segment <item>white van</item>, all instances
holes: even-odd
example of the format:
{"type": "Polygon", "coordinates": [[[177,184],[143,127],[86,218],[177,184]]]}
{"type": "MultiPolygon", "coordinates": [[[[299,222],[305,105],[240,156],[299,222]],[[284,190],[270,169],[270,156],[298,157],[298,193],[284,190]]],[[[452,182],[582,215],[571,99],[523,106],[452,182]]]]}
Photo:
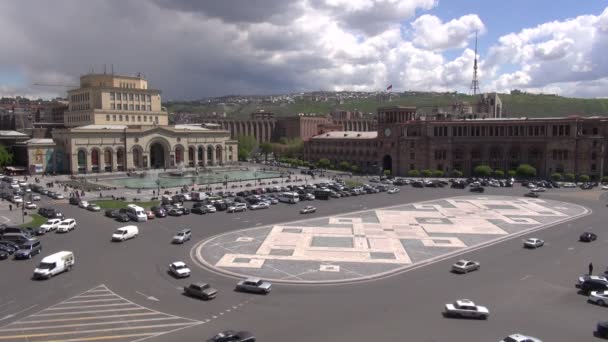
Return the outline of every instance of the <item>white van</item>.
{"type": "Polygon", "coordinates": [[[129,225],[131,226],[126,226],[118,228],[113,234],[112,237],[112,241],[124,241],[128,239],[134,238],[138,235],[139,231],[138,232],[138,227],[133,225],[129,225]]]}
{"type": "Polygon", "coordinates": [[[34,279],[48,279],[62,272],[71,270],[75,263],[75,260],[73,252],[67,251],[63,251],[44,257],[38,267],[34,271],[34,279]]]}
{"type": "Polygon", "coordinates": [[[147,221],[147,216],[145,210],[141,207],[138,206],[134,204],[131,204],[127,205],[127,214],[132,221],[140,222],[144,222],[147,221]]]}

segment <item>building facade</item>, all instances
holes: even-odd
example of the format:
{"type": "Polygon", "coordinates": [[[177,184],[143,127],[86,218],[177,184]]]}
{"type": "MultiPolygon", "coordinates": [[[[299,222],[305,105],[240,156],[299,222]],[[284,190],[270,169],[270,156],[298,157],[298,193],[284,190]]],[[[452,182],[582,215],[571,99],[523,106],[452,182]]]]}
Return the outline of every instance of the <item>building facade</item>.
{"type": "Polygon", "coordinates": [[[207,167],[228,165],[237,161],[238,143],[231,139],[228,131],[217,129],[210,129],[199,124],[191,125],[168,125],[168,114],[161,107],[160,91],[148,88],[147,81],[139,76],[135,77],[103,74],[91,74],[80,77],[80,88],[68,91],[69,106],[63,117],[64,128],[53,127],[52,138],[31,139],[20,144],[28,171],[33,174],[46,172],[51,173],[91,173],[154,169],[168,169],[178,167],[207,167]]]}
{"type": "Polygon", "coordinates": [[[477,165],[488,165],[495,170],[501,170],[506,173],[525,163],[534,166],[540,176],[548,176],[554,173],[564,173],[585,174],[597,179],[608,173],[606,145],[608,141],[608,119],[599,117],[533,118],[460,119],[456,120],[423,120],[415,117],[415,107],[387,107],[378,109],[378,128],[375,139],[370,135],[362,145],[360,137],[355,137],[353,132],[334,132],[330,135],[315,136],[305,145],[304,154],[306,159],[313,161],[325,158],[336,164],[341,161],[348,161],[366,172],[379,173],[389,169],[393,175],[406,176],[409,170],[440,170],[448,174],[454,170],[460,171],[470,176],[477,165]]]}

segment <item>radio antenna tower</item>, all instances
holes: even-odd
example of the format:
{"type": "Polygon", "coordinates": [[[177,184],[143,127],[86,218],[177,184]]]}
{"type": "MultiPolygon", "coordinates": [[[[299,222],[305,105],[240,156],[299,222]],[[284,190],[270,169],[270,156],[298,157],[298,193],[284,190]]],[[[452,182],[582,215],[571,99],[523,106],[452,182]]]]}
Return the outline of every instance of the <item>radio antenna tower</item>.
{"type": "Polygon", "coordinates": [[[474,63],[473,78],[471,84],[471,88],[473,95],[477,95],[480,91],[479,87],[478,74],[478,61],[477,40],[477,30],[475,33],[475,56],[474,63]]]}

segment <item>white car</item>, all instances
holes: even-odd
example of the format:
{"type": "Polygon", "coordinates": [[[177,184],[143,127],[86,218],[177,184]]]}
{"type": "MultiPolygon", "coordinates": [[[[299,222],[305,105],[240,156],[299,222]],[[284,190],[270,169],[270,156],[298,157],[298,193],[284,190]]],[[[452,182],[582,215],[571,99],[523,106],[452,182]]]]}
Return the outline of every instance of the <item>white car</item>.
{"type": "Polygon", "coordinates": [[[70,231],[75,229],[76,224],[76,220],[72,218],[62,220],[59,224],[56,231],[59,233],[66,233],[70,231]]]}
{"type": "Polygon", "coordinates": [[[36,209],[37,207],[37,205],[32,202],[29,202],[29,201],[25,203],[25,208],[28,209],[36,209]]]}
{"type": "Polygon", "coordinates": [[[203,205],[203,206],[207,213],[213,213],[217,211],[217,209],[212,205],[203,205]]]}
{"type": "Polygon", "coordinates": [[[499,342],[542,342],[540,339],[533,337],[520,334],[513,334],[506,337],[499,342]]]}
{"type": "Polygon", "coordinates": [[[571,182],[567,182],[562,185],[563,188],[576,188],[576,184],[571,182]]]}
{"type": "Polygon", "coordinates": [[[603,276],[593,275],[584,275],[579,277],[578,276],[576,287],[580,287],[585,281],[590,280],[596,280],[601,281],[608,282],[608,281],[607,277],[603,276]]]}
{"type": "Polygon", "coordinates": [[[40,226],[41,229],[45,229],[46,232],[52,231],[57,229],[59,225],[62,221],[61,219],[50,219],[40,226]]]}
{"type": "Polygon", "coordinates": [[[248,209],[252,210],[265,209],[269,208],[269,204],[266,202],[260,202],[258,203],[249,205],[248,209]]]}
{"type": "Polygon", "coordinates": [[[176,261],[178,262],[174,262],[169,265],[169,271],[174,277],[178,278],[182,278],[189,277],[191,274],[191,270],[187,267],[185,263],[181,261],[176,261]]]}
{"type": "Polygon", "coordinates": [[[470,318],[487,319],[489,316],[489,310],[485,307],[476,305],[474,302],[468,299],[461,299],[454,302],[455,303],[446,304],[444,313],[446,317],[465,318],[470,318]]]}
{"type": "Polygon", "coordinates": [[[33,201],[40,201],[41,199],[42,198],[38,195],[33,195],[32,198],[33,201]]]}
{"type": "Polygon", "coordinates": [[[191,195],[187,193],[186,193],[182,194],[182,195],[185,201],[191,201],[192,199],[191,195]]]}
{"type": "Polygon", "coordinates": [[[608,302],[608,291],[592,291],[589,296],[588,301],[596,304],[602,306],[606,306],[608,302]]]}
{"type": "Polygon", "coordinates": [[[608,185],[602,185],[601,189],[604,190],[608,190],[608,185]]]}
{"type": "Polygon", "coordinates": [[[232,206],[228,207],[227,212],[230,213],[238,212],[242,212],[247,210],[247,205],[244,203],[236,203],[232,206]]]}
{"type": "Polygon", "coordinates": [[[81,208],[87,208],[89,206],[89,202],[87,201],[80,201],[78,205],[81,208]]]}
{"type": "Polygon", "coordinates": [[[534,192],[545,192],[545,189],[541,187],[536,187],[534,188],[533,188],[529,191],[534,192]]]}
{"type": "Polygon", "coordinates": [[[460,260],[458,261],[452,265],[452,272],[457,273],[466,273],[480,269],[480,263],[478,262],[466,260],[460,260]]]}
{"type": "Polygon", "coordinates": [[[28,183],[24,181],[19,181],[18,185],[21,187],[27,187],[28,185],[28,183]]]}
{"type": "Polygon", "coordinates": [[[544,245],[544,241],[542,239],[536,238],[530,238],[524,241],[524,247],[527,248],[538,248],[543,246],[544,245]]]}
{"type": "Polygon", "coordinates": [[[387,191],[388,194],[392,194],[399,193],[400,191],[400,189],[398,188],[392,188],[387,191]]]}
{"type": "Polygon", "coordinates": [[[23,199],[19,196],[13,196],[12,198],[12,202],[15,203],[23,203],[23,199]]]}
{"type": "Polygon", "coordinates": [[[314,213],[316,212],[316,208],[312,206],[306,206],[300,210],[300,214],[305,214],[314,213]]]}
{"type": "Polygon", "coordinates": [[[57,193],[52,197],[55,199],[63,199],[65,198],[62,194],[58,193],[57,193]]]}

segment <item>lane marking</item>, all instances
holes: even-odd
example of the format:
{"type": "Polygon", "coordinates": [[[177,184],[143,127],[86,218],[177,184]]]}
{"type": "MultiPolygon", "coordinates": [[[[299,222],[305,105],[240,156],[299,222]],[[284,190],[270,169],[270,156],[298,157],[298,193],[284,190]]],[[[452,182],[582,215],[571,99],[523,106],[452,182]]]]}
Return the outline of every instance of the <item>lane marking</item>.
{"type": "Polygon", "coordinates": [[[127,308],[117,309],[99,310],[81,311],[71,312],[61,313],[41,314],[37,314],[31,315],[28,317],[40,317],[53,316],[64,315],[85,314],[91,313],[108,312],[129,311],[142,310],[146,310],[148,309],[142,307],[139,307],[135,308],[127,308]]]}
{"type": "Polygon", "coordinates": [[[14,298],[13,300],[11,300],[8,302],[1,304],[0,303],[0,307],[10,304],[16,301],[15,300],[14,298]]]}
{"type": "Polygon", "coordinates": [[[35,304],[27,308],[21,310],[17,312],[8,314],[6,315],[2,318],[0,318],[0,322],[1,321],[12,318],[18,315],[19,314],[31,309],[39,305],[37,304],[35,304]]]}
{"type": "Polygon", "coordinates": [[[519,280],[525,280],[531,277],[531,275],[526,275],[519,280]]]}
{"type": "Polygon", "coordinates": [[[83,295],[75,297],[73,298],[94,298],[99,297],[114,296],[114,294],[110,293],[109,294],[105,294],[91,295],[83,295]]]}
{"type": "MultiPolygon", "coordinates": [[[[57,305],[72,304],[81,303],[89,303],[98,302],[117,301],[122,301],[122,299],[118,298],[109,298],[105,299],[88,300],[78,301],[69,301],[63,302],[57,305]]],[[[53,307],[57,306],[56,305],[54,306],[53,307]]]]}
{"type": "MultiPolygon", "coordinates": [[[[86,323],[63,325],[42,326],[32,327],[28,327],[27,330],[55,329],[62,328],[67,328],[89,326],[93,326],[113,324],[143,322],[152,321],[169,320],[182,319],[178,317],[161,317],[159,318],[142,319],[132,320],[124,320],[114,321],[100,322],[86,323]]],[[[21,331],[24,330],[23,326],[18,328],[0,329],[0,332],[21,331]]],[[[137,328],[136,326],[131,328],[137,328]]]]}
{"type": "Polygon", "coordinates": [[[160,334],[154,333],[140,333],[136,334],[115,335],[111,335],[96,337],[78,338],[72,339],[52,340],[38,341],[41,342],[68,342],[85,341],[89,341],[104,340],[124,338],[131,337],[136,337],[147,336],[154,337],[152,336],[157,336],[160,334]]]}
{"type": "Polygon", "coordinates": [[[95,316],[85,317],[73,318],[55,319],[41,320],[25,321],[15,322],[9,325],[18,325],[25,324],[42,323],[52,322],[71,321],[79,321],[84,320],[103,319],[107,318],[128,317],[140,316],[153,315],[159,315],[154,312],[149,312],[147,313],[123,314],[117,315],[95,316]]]}
{"type": "Polygon", "coordinates": [[[66,332],[41,333],[39,334],[28,334],[5,336],[0,336],[0,340],[5,340],[17,338],[23,338],[28,339],[34,337],[57,336],[65,335],[84,334],[100,332],[117,331],[127,330],[142,329],[151,329],[159,327],[182,326],[192,326],[200,323],[198,322],[195,324],[189,322],[187,323],[182,323],[162,324],[143,326],[124,327],[116,328],[102,329],[82,330],[78,330],[66,332]]]}
{"type": "Polygon", "coordinates": [[[102,307],[114,306],[129,305],[133,305],[135,304],[128,302],[130,303],[126,303],[106,304],[95,305],[77,306],[72,307],[52,308],[48,308],[44,310],[56,310],[75,309],[83,308],[102,307]]]}

